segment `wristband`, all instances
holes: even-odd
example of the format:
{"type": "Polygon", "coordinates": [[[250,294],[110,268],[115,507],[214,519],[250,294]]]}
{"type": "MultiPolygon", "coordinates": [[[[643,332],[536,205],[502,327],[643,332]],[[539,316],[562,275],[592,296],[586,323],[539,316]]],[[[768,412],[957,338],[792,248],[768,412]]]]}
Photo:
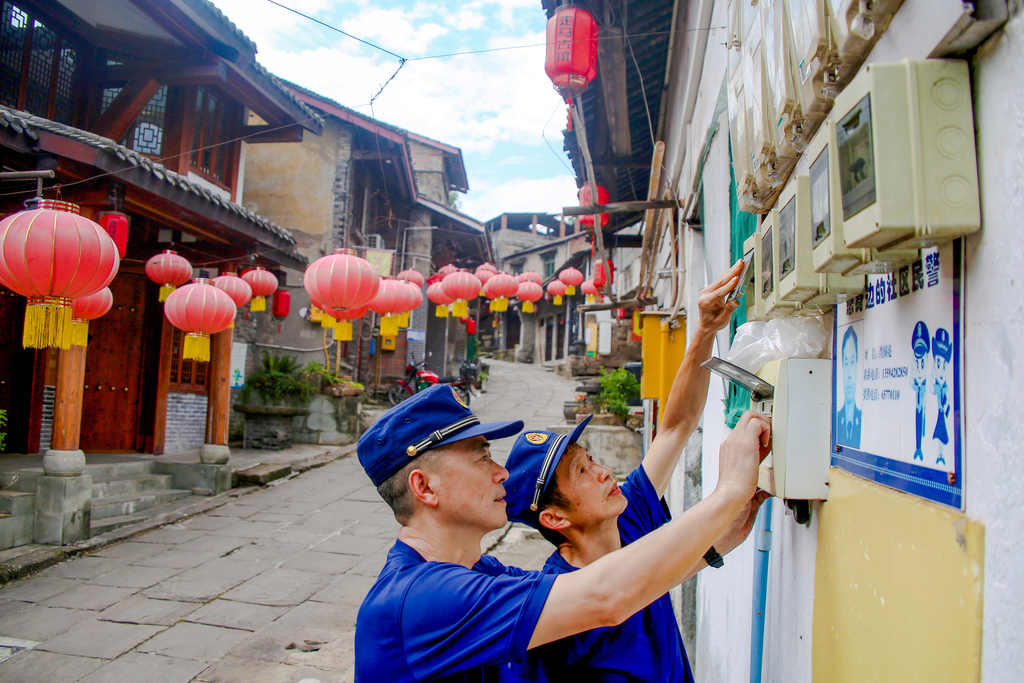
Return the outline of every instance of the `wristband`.
{"type": "Polygon", "coordinates": [[[713,546],[703,555],[703,559],[707,562],[708,566],[715,568],[720,568],[724,566],[724,558],[717,552],[713,546]]]}

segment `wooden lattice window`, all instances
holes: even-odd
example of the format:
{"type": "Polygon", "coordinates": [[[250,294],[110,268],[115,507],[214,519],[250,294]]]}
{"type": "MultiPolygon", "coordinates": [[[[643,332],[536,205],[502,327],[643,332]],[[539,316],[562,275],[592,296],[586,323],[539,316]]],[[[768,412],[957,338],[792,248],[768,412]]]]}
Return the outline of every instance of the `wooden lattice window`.
{"type": "MultiPolygon", "coordinates": [[[[168,86],[163,86],[156,93],[134,122],[120,142],[127,147],[142,154],[157,157],[161,156],[163,139],[165,127],[168,96],[168,86]]],[[[101,103],[101,113],[105,111],[121,92],[122,87],[109,87],[102,90],[101,103]]]]}
{"type": "Polygon", "coordinates": [[[170,390],[177,393],[188,392],[206,393],[208,363],[181,359],[184,333],[176,328],[172,328],[171,358],[170,369],[170,390]]]}
{"type": "Polygon", "coordinates": [[[230,186],[233,170],[231,166],[238,141],[230,142],[237,137],[242,115],[241,107],[214,88],[202,86],[196,89],[196,109],[193,126],[192,152],[190,158],[191,169],[206,178],[226,187],[230,186]]]}

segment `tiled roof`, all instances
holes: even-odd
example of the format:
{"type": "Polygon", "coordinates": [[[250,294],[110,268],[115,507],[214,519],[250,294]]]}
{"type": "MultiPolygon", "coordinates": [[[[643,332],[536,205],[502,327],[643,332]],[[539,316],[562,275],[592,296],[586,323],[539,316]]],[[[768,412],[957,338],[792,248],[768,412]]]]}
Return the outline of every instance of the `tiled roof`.
{"type": "MultiPolygon", "coordinates": [[[[262,217],[239,204],[225,199],[221,196],[152,160],[108,138],[0,105],[0,128],[8,128],[19,134],[23,134],[34,140],[39,138],[38,131],[45,131],[89,145],[126,163],[144,170],[170,185],[203,198],[211,204],[235,213],[258,227],[269,236],[293,245],[296,241],[288,230],[262,217]]],[[[305,257],[295,250],[281,250],[289,255],[304,261],[305,257]]]]}

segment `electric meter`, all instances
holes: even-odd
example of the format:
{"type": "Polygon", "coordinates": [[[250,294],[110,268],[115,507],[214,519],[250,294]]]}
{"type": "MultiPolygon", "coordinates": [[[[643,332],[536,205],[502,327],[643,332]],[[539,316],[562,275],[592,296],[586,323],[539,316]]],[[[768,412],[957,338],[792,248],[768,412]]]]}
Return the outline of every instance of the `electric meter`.
{"type": "Polygon", "coordinates": [[[792,315],[797,312],[798,302],[782,301],[779,296],[779,270],[777,266],[775,241],[778,233],[779,213],[778,209],[774,209],[766,215],[758,230],[758,242],[755,248],[760,254],[760,265],[756,278],[756,295],[762,299],[765,314],[767,318],[784,317],[792,315]]]}

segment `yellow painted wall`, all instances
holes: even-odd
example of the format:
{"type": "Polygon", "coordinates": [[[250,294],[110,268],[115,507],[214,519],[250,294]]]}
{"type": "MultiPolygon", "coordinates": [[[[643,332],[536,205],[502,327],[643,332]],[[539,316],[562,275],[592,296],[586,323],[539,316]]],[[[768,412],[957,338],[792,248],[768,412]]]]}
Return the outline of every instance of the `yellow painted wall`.
{"type": "Polygon", "coordinates": [[[832,683],[874,681],[972,682],[980,680],[984,543],[984,526],[955,510],[906,495],[832,468],[829,500],[820,507],[816,564],[813,628],[813,680],[832,683]]]}

